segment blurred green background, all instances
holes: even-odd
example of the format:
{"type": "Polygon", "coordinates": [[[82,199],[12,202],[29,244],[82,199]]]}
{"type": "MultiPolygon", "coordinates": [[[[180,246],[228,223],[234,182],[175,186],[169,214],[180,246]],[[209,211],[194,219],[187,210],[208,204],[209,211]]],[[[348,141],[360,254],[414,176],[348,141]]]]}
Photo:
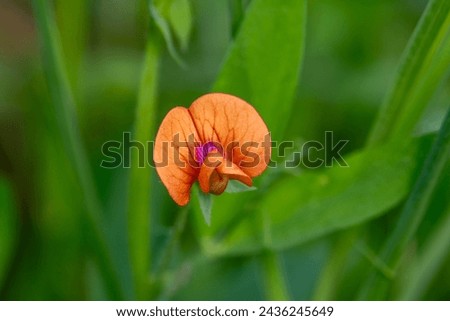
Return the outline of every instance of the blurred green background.
{"type": "Polygon", "coordinates": [[[95,300],[118,299],[234,300],[290,299],[297,300],[411,299],[450,300],[450,236],[448,130],[442,125],[450,103],[449,56],[449,1],[403,0],[359,1],[307,0],[170,0],[150,1],[100,0],[4,1],[0,2],[0,300],[95,300]],[[162,118],[174,106],[189,106],[194,99],[212,90],[233,93],[252,103],[267,123],[275,141],[290,140],[298,144],[311,140],[324,141],[325,131],[333,131],[335,139],[349,140],[343,152],[350,167],[269,169],[255,181],[256,191],[213,197],[212,226],[205,225],[195,191],[190,206],[180,209],[171,199],[152,168],[136,169],[136,154],[132,154],[132,168],[101,168],[103,143],[121,139],[124,132],[134,131],[133,140],[151,141],[162,118]],[[377,118],[381,109],[393,111],[377,118]]]}

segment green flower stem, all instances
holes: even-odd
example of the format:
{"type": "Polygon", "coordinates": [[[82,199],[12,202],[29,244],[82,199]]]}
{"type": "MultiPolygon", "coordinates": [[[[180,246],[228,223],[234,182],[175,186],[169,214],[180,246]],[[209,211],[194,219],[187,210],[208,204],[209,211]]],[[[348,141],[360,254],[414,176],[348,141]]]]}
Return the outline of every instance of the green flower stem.
{"type": "Polygon", "coordinates": [[[266,298],[268,300],[285,301],[290,299],[289,293],[286,284],[284,273],[282,269],[281,263],[277,253],[270,251],[266,251],[262,256],[263,270],[266,298]]]}
{"type": "MultiPolygon", "coordinates": [[[[440,176],[445,168],[449,158],[450,152],[450,107],[436,139],[436,140],[423,166],[419,177],[416,182],[410,195],[401,213],[399,221],[391,235],[387,240],[379,256],[379,258],[389,266],[395,272],[402,257],[402,254],[414,235],[425,214],[427,208],[440,176]]],[[[384,299],[388,288],[389,281],[373,268],[367,280],[362,286],[360,296],[361,299],[384,299]]]]}
{"type": "MultiPolygon", "coordinates": [[[[401,121],[409,120],[408,114],[420,115],[423,110],[426,106],[427,98],[419,103],[407,103],[409,98],[418,90],[425,90],[428,92],[420,94],[426,96],[430,96],[436,87],[428,86],[421,88],[421,80],[425,79],[428,71],[432,66],[439,55],[448,32],[450,23],[450,1],[446,0],[430,0],[427,7],[416,28],[403,55],[400,66],[394,85],[384,101],[376,122],[373,127],[368,140],[368,145],[370,146],[384,142],[391,138],[392,132],[398,127],[403,128],[401,121]]],[[[403,133],[407,128],[408,132],[414,124],[410,124],[403,130],[399,132],[403,133]]],[[[434,77],[442,77],[441,73],[435,73],[434,77]]],[[[448,70],[448,64],[443,71],[448,70]]],[[[411,117],[415,122],[417,117],[411,117]]],[[[432,80],[437,81],[441,78],[432,80]]]]}
{"type": "Polygon", "coordinates": [[[188,214],[188,210],[186,206],[179,211],[179,212],[176,218],[174,225],[172,229],[171,234],[166,246],[163,251],[160,262],[156,270],[156,274],[155,279],[161,280],[163,275],[167,271],[172,259],[174,251],[179,243],[179,241],[186,225],[187,218],[188,214]]]}
{"type": "Polygon", "coordinates": [[[433,277],[445,261],[450,252],[450,207],[448,207],[445,216],[435,225],[437,226],[428,239],[423,248],[422,253],[411,265],[411,266],[405,274],[408,278],[402,287],[400,292],[396,299],[399,300],[420,300],[423,293],[428,289],[433,277]]]}
{"type": "MultiPolygon", "coordinates": [[[[151,295],[150,282],[151,255],[150,232],[150,196],[152,192],[151,180],[153,174],[153,170],[148,164],[146,157],[149,157],[152,151],[147,151],[144,164],[139,164],[140,158],[138,154],[138,150],[131,151],[131,167],[129,175],[128,198],[128,206],[127,210],[129,243],[130,254],[134,286],[137,299],[146,299],[151,295]]],[[[150,37],[147,43],[143,68],[138,97],[135,126],[134,131],[133,140],[140,142],[145,146],[145,151],[148,146],[147,142],[151,141],[155,132],[155,127],[156,105],[158,82],[158,73],[160,61],[161,49],[161,42],[158,34],[155,32],[150,34],[150,37]]]]}
{"type": "Polygon", "coordinates": [[[336,243],[332,248],[330,256],[324,268],[322,269],[317,286],[315,288],[312,300],[334,300],[343,272],[347,258],[347,255],[350,249],[352,249],[357,239],[359,228],[358,227],[347,230],[340,234],[336,243]]]}
{"type": "Polygon", "coordinates": [[[81,140],[75,112],[75,103],[67,75],[57,28],[48,1],[44,0],[33,0],[33,8],[42,45],[45,73],[50,91],[61,136],[67,149],[68,159],[70,159],[75,170],[82,191],[86,209],[88,233],[95,256],[111,299],[122,299],[123,295],[117,273],[112,262],[111,254],[102,228],[101,217],[101,208],[97,198],[94,183],[90,171],[86,155],[81,140]]]}

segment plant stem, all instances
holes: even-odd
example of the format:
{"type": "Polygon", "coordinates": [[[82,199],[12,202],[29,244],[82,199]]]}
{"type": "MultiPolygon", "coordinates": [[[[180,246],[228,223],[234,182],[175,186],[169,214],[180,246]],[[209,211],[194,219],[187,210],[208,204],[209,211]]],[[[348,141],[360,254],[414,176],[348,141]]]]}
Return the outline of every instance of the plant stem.
{"type": "Polygon", "coordinates": [[[263,254],[262,258],[263,268],[264,280],[266,295],[266,300],[286,301],[290,299],[289,293],[286,285],[284,273],[281,266],[281,262],[279,260],[278,254],[272,251],[268,250],[263,254]]]}
{"type": "Polygon", "coordinates": [[[65,61],[71,62],[66,65],[66,72],[73,92],[75,92],[78,84],[78,77],[82,61],[85,45],[88,17],[88,4],[87,0],[73,0],[69,1],[65,0],[55,0],[57,22],[61,37],[61,44],[65,59],[65,61]]]}
{"type": "Polygon", "coordinates": [[[332,248],[330,256],[326,264],[322,270],[318,279],[319,280],[313,295],[313,300],[331,300],[335,299],[335,294],[342,276],[350,249],[352,249],[356,241],[358,235],[359,227],[355,227],[340,234],[336,243],[332,248]]]}
{"type": "Polygon", "coordinates": [[[89,237],[91,238],[93,251],[95,255],[106,286],[109,291],[110,298],[118,300],[123,298],[122,290],[117,273],[112,263],[111,255],[101,223],[101,208],[97,198],[93,180],[90,171],[86,155],[81,140],[75,112],[75,102],[70,88],[65,66],[57,27],[48,2],[44,0],[33,0],[33,9],[38,26],[38,31],[41,38],[46,77],[55,109],[56,118],[61,136],[66,146],[68,157],[72,162],[81,188],[86,209],[86,218],[89,237]]]}
{"type": "MultiPolygon", "coordinates": [[[[128,198],[128,223],[129,245],[134,285],[137,300],[147,298],[150,293],[149,285],[150,281],[149,276],[151,264],[150,221],[150,196],[152,192],[151,180],[153,173],[153,169],[148,165],[150,160],[145,159],[152,153],[149,150],[142,159],[139,154],[142,150],[138,149],[137,151],[130,151],[131,163],[131,167],[129,175],[128,198]],[[144,164],[139,162],[144,159],[144,164]]],[[[146,48],[143,70],[139,89],[133,140],[141,143],[145,150],[151,147],[146,143],[151,140],[155,131],[156,101],[157,97],[158,77],[161,49],[159,35],[156,32],[151,35],[156,37],[148,40],[146,48]]]]}
{"type": "MultiPolygon", "coordinates": [[[[437,57],[435,61],[425,73],[422,76],[421,80],[419,81],[410,95],[405,101],[405,111],[409,111],[399,115],[398,120],[392,130],[391,139],[403,140],[406,137],[412,133],[424,110],[442,79],[448,72],[450,64],[450,40],[444,47],[441,54],[437,57]]],[[[450,14],[448,17],[448,21],[450,21],[450,14]]]]}
{"type": "Polygon", "coordinates": [[[175,249],[179,242],[180,237],[184,230],[187,221],[188,211],[186,207],[180,210],[177,216],[173,227],[172,232],[165,248],[161,256],[160,262],[156,271],[156,275],[155,279],[160,279],[162,274],[167,270],[171,262],[172,257],[175,249]]]}
{"type": "MultiPolygon", "coordinates": [[[[396,227],[386,242],[379,256],[379,258],[395,271],[402,257],[404,250],[412,238],[423,218],[430,201],[433,192],[438,182],[438,180],[446,165],[450,154],[450,108],[449,108],[435,142],[422,168],[421,172],[403,209],[396,227]]],[[[373,268],[367,280],[362,286],[360,295],[362,299],[385,299],[388,283],[386,279],[373,268]]]]}
{"type": "Polygon", "coordinates": [[[397,298],[397,300],[420,300],[424,292],[428,289],[433,277],[450,253],[450,208],[447,207],[446,213],[442,219],[436,224],[436,228],[432,233],[423,247],[422,254],[416,261],[412,263],[409,272],[405,273],[408,277],[397,298]]]}

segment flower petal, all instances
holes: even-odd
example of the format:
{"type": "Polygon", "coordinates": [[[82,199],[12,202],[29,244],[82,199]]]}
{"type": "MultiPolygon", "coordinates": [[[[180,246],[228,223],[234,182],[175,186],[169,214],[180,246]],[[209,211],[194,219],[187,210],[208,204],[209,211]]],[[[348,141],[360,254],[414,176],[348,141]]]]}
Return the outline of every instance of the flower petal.
{"type": "Polygon", "coordinates": [[[210,153],[206,158],[204,163],[202,164],[198,178],[201,190],[205,193],[212,193],[218,195],[224,192],[227,186],[229,179],[235,179],[240,181],[248,186],[252,186],[252,179],[237,166],[237,165],[230,161],[225,159],[216,153],[210,153]]]}
{"type": "Polygon", "coordinates": [[[199,169],[195,161],[194,154],[195,146],[199,144],[199,138],[195,126],[187,109],[183,107],[174,107],[166,116],[162,122],[156,136],[153,157],[156,169],[158,174],[170,195],[178,205],[186,205],[190,199],[190,193],[191,187],[198,175],[199,169]]]}
{"type": "Polygon", "coordinates": [[[225,175],[231,179],[239,180],[243,183],[248,186],[252,186],[253,184],[251,177],[248,175],[235,164],[230,161],[222,163],[219,167],[218,165],[217,172],[220,174],[225,175]]]}
{"type": "Polygon", "coordinates": [[[200,171],[198,177],[199,184],[201,189],[204,193],[208,193],[212,192],[215,194],[219,194],[221,188],[217,185],[219,182],[219,185],[224,184],[224,190],[228,181],[228,178],[224,178],[217,176],[216,168],[221,165],[224,161],[224,157],[220,155],[216,152],[212,152],[207,155],[204,160],[203,164],[201,166],[200,171]],[[213,188],[211,191],[211,184],[215,183],[213,188]]]}
{"type": "Polygon", "coordinates": [[[258,113],[250,104],[239,98],[228,94],[218,93],[212,93],[202,96],[193,102],[189,109],[190,114],[197,129],[200,140],[204,142],[217,142],[222,145],[226,159],[230,160],[235,164],[246,174],[251,177],[257,176],[263,172],[269,163],[270,157],[270,135],[266,125],[258,113]]]}

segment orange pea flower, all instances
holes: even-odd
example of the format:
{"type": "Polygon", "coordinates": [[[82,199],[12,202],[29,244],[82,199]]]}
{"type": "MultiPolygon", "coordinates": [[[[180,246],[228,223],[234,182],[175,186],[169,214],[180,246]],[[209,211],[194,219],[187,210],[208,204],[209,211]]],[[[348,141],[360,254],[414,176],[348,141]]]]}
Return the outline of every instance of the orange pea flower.
{"type": "Polygon", "coordinates": [[[186,205],[190,199],[190,190],[196,180],[204,193],[221,194],[226,189],[229,179],[234,179],[252,187],[252,178],[261,174],[266,168],[270,159],[271,146],[270,135],[266,125],[258,113],[250,104],[239,98],[228,94],[218,93],[213,93],[202,96],[194,101],[189,108],[177,107],[171,109],[162,122],[156,136],[154,148],[154,161],[158,174],[173,200],[179,205],[186,205]]]}

